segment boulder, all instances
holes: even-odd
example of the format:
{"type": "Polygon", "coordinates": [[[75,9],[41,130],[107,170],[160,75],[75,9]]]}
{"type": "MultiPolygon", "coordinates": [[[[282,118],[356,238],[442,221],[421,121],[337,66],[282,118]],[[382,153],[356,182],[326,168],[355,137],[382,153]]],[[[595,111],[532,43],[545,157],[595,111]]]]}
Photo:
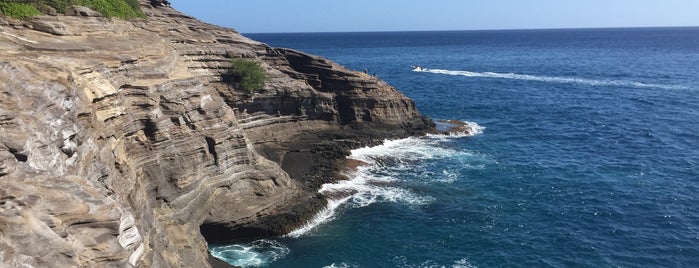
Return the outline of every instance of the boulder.
{"type": "Polygon", "coordinates": [[[66,15],[76,16],[89,17],[100,17],[101,15],[100,13],[89,8],[84,6],[72,6],[66,10],[66,15]]]}
{"type": "Polygon", "coordinates": [[[55,8],[48,6],[46,7],[45,8],[45,13],[50,16],[57,16],[58,14],[57,10],[55,8]]]}
{"type": "Polygon", "coordinates": [[[72,35],[72,33],[67,30],[66,25],[59,21],[52,21],[44,19],[32,19],[32,28],[35,30],[61,36],[68,35],[72,35]]]}

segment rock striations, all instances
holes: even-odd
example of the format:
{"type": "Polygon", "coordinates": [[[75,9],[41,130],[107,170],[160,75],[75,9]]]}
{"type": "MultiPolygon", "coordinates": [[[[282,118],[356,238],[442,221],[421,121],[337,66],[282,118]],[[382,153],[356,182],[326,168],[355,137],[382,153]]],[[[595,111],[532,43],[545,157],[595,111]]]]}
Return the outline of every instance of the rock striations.
{"type": "Polygon", "coordinates": [[[287,49],[273,48],[242,36],[230,29],[206,24],[169,8],[166,1],[141,1],[148,18],[130,21],[114,20],[91,16],[40,16],[22,22],[0,16],[0,267],[208,267],[207,243],[281,235],[300,225],[326,202],[316,191],[321,184],[338,179],[337,170],[349,149],[393,138],[422,134],[434,125],[417,111],[413,102],[384,82],[360,72],[351,71],[328,60],[287,49]],[[250,94],[225,82],[231,59],[243,57],[260,62],[270,77],[263,90],[250,94]]]}

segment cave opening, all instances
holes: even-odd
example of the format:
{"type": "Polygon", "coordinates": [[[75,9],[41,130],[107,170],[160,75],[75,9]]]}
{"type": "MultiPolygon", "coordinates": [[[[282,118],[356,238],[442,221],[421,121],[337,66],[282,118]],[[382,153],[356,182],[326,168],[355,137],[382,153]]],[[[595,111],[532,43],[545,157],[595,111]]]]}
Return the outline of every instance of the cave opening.
{"type": "Polygon", "coordinates": [[[28,155],[23,153],[21,153],[14,149],[10,148],[9,151],[15,158],[17,161],[22,162],[27,162],[28,160],[28,155]]]}
{"type": "Polygon", "coordinates": [[[215,146],[216,148],[215,140],[212,138],[207,136],[205,139],[207,144],[208,150],[209,153],[213,156],[215,165],[217,166],[219,165],[218,161],[218,157],[215,146]]]}
{"type": "Polygon", "coordinates": [[[277,237],[279,234],[263,228],[251,227],[231,227],[227,224],[221,223],[205,223],[200,226],[200,232],[207,242],[207,243],[216,245],[238,243],[248,243],[263,238],[268,238],[277,237]]]}
{"type": "Polygon", "coordinates": [[[149,119],[143,119],[141,121],[143,125],[143,131],[146,137],[151,141],[155,141],[156,137],[156,132],[158,131],[157,124],[151,120],[149,119]]]}

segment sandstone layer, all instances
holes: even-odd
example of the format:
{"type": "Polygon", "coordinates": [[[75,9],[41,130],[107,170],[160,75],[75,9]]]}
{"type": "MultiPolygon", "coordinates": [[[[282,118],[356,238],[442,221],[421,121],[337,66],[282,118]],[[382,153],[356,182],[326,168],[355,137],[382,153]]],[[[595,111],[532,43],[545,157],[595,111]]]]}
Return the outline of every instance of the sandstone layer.
{"type": "Polygon", "coordinates": [[[0,267],[209,267],[206,243],[284,234],[302,223],[326,202],[316,191],[320,185],[337,179],[338,162],[353,148],[377,143],[384,139],[422,134],[434,125],[417,111],[413,102],[388,84],[363,73],[349,70],[329,60],[289,49],[275,48],[246,38],[231,29],[206,24],[163,5],[161,1],[141,1],[148,18],[128,21],[88,16],[40,16],[22,22],[0,16],[0,267]],[[231,58],[246,58],[260,62],[270,77],[263,89],[251,94],[226,82],[231,58]]]}

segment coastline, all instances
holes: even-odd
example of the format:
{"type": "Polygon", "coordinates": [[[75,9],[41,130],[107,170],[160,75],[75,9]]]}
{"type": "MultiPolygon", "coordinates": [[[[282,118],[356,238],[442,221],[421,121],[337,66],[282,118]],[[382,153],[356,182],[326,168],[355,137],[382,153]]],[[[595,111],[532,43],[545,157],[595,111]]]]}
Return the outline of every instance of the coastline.
{"type": "MultiPolygon", "coordinates": [[[[337,203],[339,199],[345,199],[352,195],[345,193],[337,195],[330,193],[321,193],[322,186],[350,180],[348,174],[356,171],[361,167],[371,163],[349,157],[352,150],[377,146],[384,144],[386,140],[403,139],[411,137],[419,137],[438,132],[434,129],[411,135],[404,134],[398,135],[379,134],[376,130],[368,131],[372,134],[362,133],[355,130],[343,132],[330,132],[321,134],[335,137],[333,141],[320,138],[313,134],[315,138],[311,139],[307,136],[285,145],[284,148],[275,147],[276,153],[283,151],[286,157],[293,156],[294,161],[290,162],[276,160],[289,175],[302,182],[316,193],[316,199],[321,202],[306,202],[309,200],[303,200],[298,204],[299,214],[282,214],[264,218],[248,226],[258,226],[262,229],[277,231],[263,233],[248,229],[236,231],[237,236],[233,239],[215,240],[209,238],[212,234],[206,235],[209,243],[214,242],[226,244],[246,243],[262,239],[273,239],[292,234],[295,231],[299,231],[310,224],[315,225],[314,220],[331,216],[337,206],[343,202],[337,203]],[[314,148],[317,150],[297,150],[289,148],[314,148]]],[[[209,252],[209,263],[215,268],[225,268],[238,267],[227,263],[215,257],[209,252]]]]}
{"type": "MultiPolygon", "coordinates": [[[[644,172],[632,173],[625,169],[601,169],[616,157],[634,156],[634,149],[612,143],[617,138],[647,146],[672,135],[664,133],[673,123],[652,120],[658,127],[644,124],[647,118],[638,119],[634,115],[643,115],[643,108],[667,112],[676,110],[658,107],[664,98],[654,99],[655,94],[691,97],[687,92],[676,90],[669,93],[663,88],[648,88],[641,86],[569,84],[562,85],[556,81],[504,80],[475,77],[466,80],[490,85],[474,90],[477,97],[466,100],[450,96],[463,96],[461,76],[415,74],[404,81],[412,81],[422,78],[433,80],[454,80],[434,89],[437,95],[426,94],[416,101],[434,103],[444,102],[444,106],[428,106],[426,112],[447,117],[469,118],[491,128],[483,135],[474,139],[452,139],[436,134],[426,139],[439,140],[444,148],[459,150],[465,154],[436,161],[434,167],[425,168],[424,176],[405,176],[398,183],[433,194],[435,202],[412,211],[413,207],[398,205],[396,221],[383,220],[393,216],[389,211],[395,204],[377,204],[357,209],[352,200],[338,210],[335,219],[300,237],[299,241],[279,240],[295,252],[269,266],[294,267],[287,263],[311,263],[319,259],[333,260],[336,264],[364,253],[364,259],[370,259],[382,249],[391,250],[398,244],[433,246],[435,254],[428,253],[405,262],[401,266],[419,266],[434,260],[430,265],[450,267],[454,264],[481,266],[485,263],[532,263],[531,255],[542,254],[532,262],[556,262],[586,251],[590,242],[617,246],[601,250],[631,256],[641,251],[643,255],[633,259],[611,258],[617,261],[633,264],[649,263],[651,257],[666,261],[675,260],[679,263],[692,263],[692,258],[668,251],[676,241],[664,233],[638,237],[645,229],[625,230],[624,234],[635,233],[635,237],[613,235],[603,232],[610,222],[639,227],[648,226],[647,216],[637,216],[638,211],[653,212],[651,224],[668,209],[660,207],[636,207],[644,197],[625,191],[640,181],[654,200],[666,200],[678,192],[655,190],[652,182],[668,183],[661,177],[654,177],[646,167],[669,172],[674,170],[653,166],[650,157],[639,157],[640,164],[628,163],[644,172]],[[373,229],[391,230],[402,223],[411,224],[410,232],[427,235],[418,239],[389,236],[382,240],[385,231],[362,235],[344,231],[356,226],[369,226],[373,229]],[[559,246],[572,245],[559,252],[547,251],[553,238],[561,238],[559,231],[546,229],[544,225],[552,220],[569,232],[583,226],[588,235],[555,242],[559,246]],[[651,245],[653,241],[665,241],[659,252],[645,248],[624,248],[623,244],[630,242],[651,245]],[[512,241],[531,241],[531,247],[503,250],[500,256],[497,248],[512,241]],[[634,126],[630,138],[624,124],[606,125],[609,118],[623,119],[634,126]],[[613,115],[598,112],[597,101],[586,97],[615,97],[598,103],[613,115]],[[385,246],[377,250],[365,251],[363,246],[374,241],[385,246]],[[329,243],[322,236],[342,235],[346,241],[329,243]],[[598,185],[606,185],[610,194],[609,198],[600,195],[598,185]],[[470,239],[485,246],[481,248],[458,242],[470,239]],[[541,118],[557,124],[532,123],[531,118],[541,118]],[[644,99],[625,99],[630,90],[644,99]],[[639,210],[618,210],[617,202],[639,210]],[[334,246],[334,250],[312,247],[323,244],[334,246]],[[539,242],[533,242],[526,238],[535,232],[539,242]],[[505,98],[492,103],[488,101],[492,95],[505,98]],[[605,204],[586,202],[601,199],[612,201],[605,204]],[[297,253],[305,254],[307,259],[299,262],[297,253]],[[509,116],[495,120],[498,111],[509,116]],[[545,208],[555,214],[543,214],[539,208],[545,208]],[[485,233],[480,237],[469,237],[469,233],[485,233]],[[470,107],[477,111],[473,118],[470,110],[460,107],[470,107]],[[563,107],[551,106],[551,102],[561,102],[563,107]],[[455,248],[464,255],[450,255],[455,248]],[[608,152],[611,159],[595,153],[608,152]],[[632,112],[615,109],[633,107],[632,112]],[[587,166],[586,161],[592,161],[597,166],[587,166]],[[562,113],[549,113],[547,109],[553,109],[562,113]],[[575,203],[582,198],[587,204],[575,203]],[[610,177],[596,178],[600,173],[610,177]],[[508,85],[522,85],[521,89],[508,85]],[[504,204],[503,209],[494,204],[504,204]],[[356,251],[346,250],[356,246],[356,251]],[[551,170],[547,167],[563,167],[551,170]],[[492,237],[505,238],[496,241],[492,237]],[[645,133],[653,136],[635,135],[645,133]]],[[[657,84],[658,80],[635,79],[636,72],[621,77],[605,68],[593,77],[598,81],[616,80],[657,84]]],[[[511,72],[554,77],[592,77],[557,73],[557,69],[539,72],[535,67],[511,72]]],[[[656,72],[665,75],[662,84],[684,86],[686,81],[676,80],[671,71],[680,71],[679,67],[656,72]]],[[[611,259],[592,256],[577,263],[592,263],[602,266],[611,259]]],[[[673,214],[661,220],[667,224],[683,222],[673,214]]],[[[398,252],[403,256],[416,256],[412,246],[398,252]]],[[[483,65],[449,69],[483,71],[483,65]]],[[[588,54],[572,54],[561,53],[561,57],[588,58],[588,54]]],[[[673,232],[690,235],[684,227],[675,225],[673,232]]],[[[692,133],[691,124],[682,126],[684,131],[673,134],[692,133]]],[[[372,266],[370,261],[358,261],[349,265],[372,266]]],[[[388,55],[377,63],[393,60],[393,54],[388,55]]],[[[664,159],[683,167],[682,160],[664,159]]],[[[678,176],[685,184],[692,176],[678,176]]],[[[692,208],[690,202],[674,208],[692,208]]],[[[410,90],[411,94],[422,94],[422,89],[410,90]]],[[[415,165],[406,172],[423,170],[415,165]]],[[[673,152],[694,153],[689,148],[673,152]]],[[[343,49],[337,49],[329,55],[341,54],[343,49]]],[[[685,62],[680,59],[671,57],[672,61],[685,62]]],[[[488,56],[481,59],[488,65],[488,56]]],[[[673,228],[665,224],[660,229],[673,228]]],[[[403,69],[394,74],[407,73],[403,69]]]]}
{"type": "Polygon", "coordinates": [[[302,225],[298,225],[288,221],[286,226],[294,226],[291,232],[273,236],[250,236],[238,241],[223,242],[233,244],[250,242],[260,239],[275,239],[282,236],[294,238],[301,236],[318,226],[334,218],[336,209],[343,204],[351,200],[353,196],[358,197],[366,194],[383,196],[387,194],[392,198],[418,204],[425,202],[429,202],[429,198],[422,198],[384,187],[392,188],[393,182],[370,176],[363,167],[371,168],[374,164],[370,155],[382,150],[396,150],[396,145],[401,146],[413,144],[416,140],[411,137],[424,137],[429,140],[432,135],[442,136],[448,138],[455,138],[472,136],[482,133],[483,128],[475,123],[456,120],[438,120],[439,128],[422,135],[404,136],[393,139],[387,138],[381,140],[369,139],[362,143],[355,142],[350,146],[340,146],[336,143],[325,143],[331,152],[344,152],[335,156],[343,155],[335,159],[329,158],[320,158],[309,151],[302,152],[304,159],[309,159],[313,161],[303,161],[303,165],[295,166],[297,172],[303,171],[308,172],[316,170],[320,167],[330,168],[325,170],[327,175],[332,175],[332,179],[326,179],[322,185],[315,190],[324,202],[313,207],[313,213],[298,218],[302,225]]]}
{"type": "Polygon", "coordinates": [[[243,268],[239,266],[234,266],[228,263],[213,256],[209,253],[208,256],[208,261],[212,268],[243,268]]]}
{"type": "Polygon", "coordinates": [[[73,266],[86,249],[96,251],[88,266],[172,266],[200,267],[211,262],[206,245],[226,241],[237,241],[284,235],[303,225],[326,206],[328,200],[317,192],[324,184],[343,180],[344,160],[352,149],[379,144],[384,140],[426,134],[435,124],[418,111],[413,101],[385,82],[358,71],[350,70],[330,60],[298,51],[273,47],[241,36],[235,30],[204,23],[170,8],[141,0],[147,19],[126,21],[74,16],[40,16],[28,22],[0,19],[3,32],[0,39],[2,65],[0,81],[11,81],[0,101],[9,103],[6,120],[22,122],[15,127],[1,129],[7,132],[0,147],[0,158],[8,160],[0,175],[13,196],[32,197],[33,202],[20,201],[42,217],[35,220],[48,224],[49,235],[66,242],[39,255],[35,249],[44,247],[18,213],[6,219],[25,235],[8,238],[6,261],[24,263],[28,260],[41,260],[61,266],[73,266]],[[226,80],[232,58],[247,58],[259,62],[270,75],[266,85],[251,96],[226,80]],[[98,245],[78,246],[70,241],[93,238],[94,233],[102,235],[108,245],[120,245],[106,251],[98,245]],[[66,237],[62,230],[79,227],[57,216],[74,213],[77,221],[98,221],[93,225],[82,225],[74,236],[66,237]],[[53,107],[41,114],[23,107],[53,107]],[[75,214],[70,207],[99,207],[75,214]],[[61,204],[59,213],[53,210],[55,203],[61,204]],[[164,230],[156,237],[153,230],[164,230]]]}

